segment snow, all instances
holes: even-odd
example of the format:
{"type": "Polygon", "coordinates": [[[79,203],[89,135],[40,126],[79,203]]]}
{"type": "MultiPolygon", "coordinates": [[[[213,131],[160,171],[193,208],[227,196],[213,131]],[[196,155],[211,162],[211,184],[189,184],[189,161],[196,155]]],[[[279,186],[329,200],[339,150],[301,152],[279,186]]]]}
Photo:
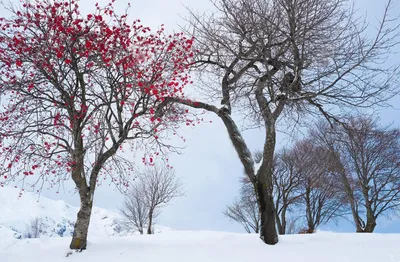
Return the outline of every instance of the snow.
{"type": "Polygon", "coordinates": [[[107,262],[111,261],[126,262],[136,261],[145,262],[177,262],[181,261],[200,262],[225,262],[261,261],[298,262],[355,262],[359,261],[366,262],[378,261],[383,262],[400,262],[400,234],[366,234],[321,232],[310,234],[280,236],[280,242],[274,246],[264,245],[256,234],[245,234],[205,231],[176,231],[166,228],[159,227],[156,235],[129,235],[118,232],[118,214],[95,207],[89,233],[88,249],[80,253],[73,252],[67,259],[66,254],[70,252],[68,247],[71,239],[69,233],[60,238],[57,234],[47,234],[35,239],[18,239],[18,234],[25,229],[32,219],[36,217],[47,218],[45,225],[50,232],[58,224],[69,223],[74,221],[76,215],[77,207],[70,206],[61,201],[55,201],[41,197],[38,203],[36,194],[26,193],[18,200],[18,190],[10,188],[0,188],[0,262],[56,262],[60,261],[83,262],[107,262]]]}
{"type": "MultiPolygon", "coordinates": [[[[19,197],[20,190],[15,188],[8,187],[0,188],[0,237],[4,237],[16,239],[25,238],[27,229],[35,218],[40,218],[43,230],[41,237],[67,237],[72,236],[73,228],[79,208],[67,204],[63,201],[55,201],[42,196],[39,199],[38,195],[30,192],[25,192],[19,197]]],[[[100,237],[130,235],[134,233],[122,226],[122,219],[118,213],[107,210],[97,207],[93,207],[92,215],[89,230],[89,236],[94,237],[100,237]]],[[[166,231],[166,227],[155,226],[155,232],[166,231]]],[[[2,244],[0,241],[0,246],[4,244],[4,240],[2,244]]]]}
{"type": "Polygon", "coordinates": [[[56,262],[60,261],[89,262],[106,262],[113,261],[124,262],[139,261],[154,262],[158,261],[169,262],[185,261],[196,262],[221,262],[225,261],[234,262],[253,261],[306,262],[355,262],[359,261],[366,262],[400,262],[400,249],[398,244],[400,240],[400,234],[359,234],[319,233],[311,235],[297,235],[281,236],[280,243],[274,246],[264,245],[255,234],[241,234],[218,232],[196,231],[170,231],[150,236],[108,237],[90,238],[87,250],[80,253],[73,253],[69,258],[64,257],[68,251],[69,238],[45,239],[23,239],[4,249],[0,249],[0,262],[11,262],[47,261],[56,262]]]}

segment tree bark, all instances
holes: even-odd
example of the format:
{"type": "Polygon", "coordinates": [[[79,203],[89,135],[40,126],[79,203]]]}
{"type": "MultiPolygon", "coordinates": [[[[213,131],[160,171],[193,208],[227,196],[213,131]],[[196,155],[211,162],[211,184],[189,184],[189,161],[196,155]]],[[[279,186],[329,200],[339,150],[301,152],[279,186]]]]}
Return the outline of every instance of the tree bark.
{"type": "Polygon", "coordinates": [[[278,242],[278,238],[275,225],[275,216],[273,206],[273,202],[272,195],[268,192],[267,185],[262,182],[258,182],[258,193],[261,200],[259,204],[260,204],[261,221],[260,232],[260,238],[267,244],[273,245],[278,242]]]}
{"type": "Polygon", "coordinates": [[[153,212],[154,211],[150,210],[149,215],[149,221],[147,230],[147,234],[152,234],[152,224],[153,216],[153,212]]]}
{"type": "Polygon", "coordinates": [[[274,123],[271,123],[267,128],[266,141],[264,146],[264,150],[262,163],[258,171],[257,176],[257,191],[259,199],[259,205],[261,217],[260,238],[267,244],[273,245],[278,243],[278,236],[276,228],[275,213],[274,203],[272,191],[273,191],[273,174],[274,154],[276,139],[276,135],[274,123]]]}
{"type": "MultiPolygon", "coordinates": [[[[286,213],[287,209],[288,208],[284,207],[281,214],[281,227],[279,233],[279,234],[284,235],[286,234],[286,228],[287,224],[286,219],[286,213]]],[[[287,205],[286,202],[285,205],[287,205]]]]}
{"type": "Polygon", "coordinates": [[[275,217],[276,221],[276,224],[278,231],[279,234],[282,235],[282,230],[283,232],[282,228],[282,224],[279,216],[276,211],[275,209],[275,213],[276,219],[275,217]]]}
{"type": "Polygon", "coordinates": [[[74,227],[74,231],[72,239],[70,246],[70,249],[79,250],[85,250],[87,246],[87,240],[88,232],[90,221],[91,214],[93,203],[91,195],[89,191],[86,195],[81,195],[81,206],[79,211],[77,215],[77,220],[74,227]]]}
{"type": "MultiPolygon", "coordinates": [[[[79,193],[80,199],[80,209],[77,215],[77,219],[74,227],[74,231],[71,243],[70,244],[70,249],[77,250],[82,250],[86,249],[87,245],[87,239],[90,220],[93,202],[93,198],[94,188],[90,188],[87,184],[84,169],[84,157],[83,140],[81,134],[80,129],[77,129],[75,135],[76,139],[74,145],[75,149],[72,155],[72,171],[71,176],[79,193]]],[[[77,126],[77,122],[73,125],[77,126]]]]}

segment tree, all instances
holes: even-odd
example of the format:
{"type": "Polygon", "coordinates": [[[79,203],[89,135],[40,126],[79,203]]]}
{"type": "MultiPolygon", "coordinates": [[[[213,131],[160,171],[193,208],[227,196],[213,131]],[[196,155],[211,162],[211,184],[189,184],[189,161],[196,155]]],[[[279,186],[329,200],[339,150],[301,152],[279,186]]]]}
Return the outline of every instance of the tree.
{"type": "Polygon", "coordinates": [[[340,188],[344,193],[351,210],[353,221],[356,227],[356,232],[373,232],[377,224],[377,219],[381,216],[400,209],[400,130],[383,127],[378,124],[376,120],[371,117],[359,116],[349,118],[347,122],[341,126],[336,126],[333,130],[326,126],[321,126],[319,130],[314,130],[313,133],[320,143],[328,147],[335,157],[335,161],[338,166],[337,177],[338,184],[340,188]]]}
{"type": "Polygon", "coordinates": [[[164,105],[162,97],[173,97],[182,98],[185,85],[190,81],[187,71],[193,53],[191,49],[193,40],[181,34],[165,35],[163,27],[154,32],[140,24],[140,20],[135,20],[131,26],[127,21],[127,14],[118,15],[114,12],[112,3],[102,8],[96,4],[96,11],[85,16],[80,14],[77,2],[65,0],[53,1],[23,0],[20,7],[9,6],[10,18],[0,18],[0,94],[3,100],[0,115],[1,126],[0,157],[3,162],[0,172],[3,181],[15,180],[20,174],[22,182],[33,176],[41,189],[44,181],[54,185],[71,176],[79,194],[81,203],[70,248],[75,249],[85,249],[95,189],[100,177],[107,175],[120,188],[128,187],[134,164],[123,157],[130,154],[120,154],[129,144],[147,151],[143,162],[152,163],[155,155],[174,149],[161,141],[166,131],[173,131],[180,121],[194,121],[186,117],[186,111],[173,104],[164,105]]]}
{"type": "Polygon", "coordinates": [[[254,189],[250,183],[243,182],[240,192],[240,197],[234,201],[231,205],[227,206],[226,210],[224,211],[224,215],[236,222],[240,223],[245,229],[247,233],[259,233],[260,223],[260,216],[256,196],[254,189]]]}
{"type": "MultiPolygon", "coordinates": [[[[288,225],[287,220],[287,215],[293,205],[298,204],[303,194],[301,187],[303,180],[300,170],[298,170],[297,156],[296,154],[299,153],[303,154],[303,152],[299,152],[293,149],[289,150],[284,149],[276,155],[276,164],[273,175],[274,191],[274,196],[276,221],[278,232],[282,235],[286,234],[288,225]]],[[[290,227],[290,231],[293,232],[295,225],[295,219],[292,219],[290,227]]]]}
{"type": "Polygon", "coordinates": [[[154,165],[145,169],[139,176],[137,180],[137,184],[135,188],[145,204],[148,212],[147,217],[148,221],[147,228],[147,234],[153,234],[152,227],[154,219],[161,213],[161,208],[172,200],[183,195],[181,182],[176,176],[174,170],[167,166],[154,165]]]}
{"type": "Polygon", "coordinates": [[[347,0],[321,0],[317,1],[303,0],[214,0],[215,13],[201,15],[191,12],[187,31],[195,36],[197,51],[193,68],[199,73],[205,95],[209,95],[209,101],[203,102],[173,97],[165,99],[165,103],[176,102],[195,108],[200,108],[216,114],[223,121],[233,145],[249,179],[255,188],[261,217],[260,238],[267,244],[275,244],[279,241],[276,229],[273,195],[273,172],[277,126],[280,119],[308,119],[304,116],[322,115],[330,121],[338,119],[343,111],[357,107],[368,107],[380,104],[392,96],[397,83],[394,77],[398,69],[382,62],[396,44],[398,39],[398,19],[390,17],[391,0],[387,4],[375,36],[367,37],[368,26],[359,19],[347,0]],[[232,115],[235,106],[239,108],[242,115],[251,122],[251,127],[258,126],[263,128],[265,137],[262,162],[259,169],[255,170],[253,157],[232,115]],[[221,99],[221,108],[214,105],[215,98],[221,99]]]}
{"type": "Polygon", "coordinates": [[[317,227],[326,223],[335,218],[343,217],[346,213],[347,207],[344,195],[342,191],[338,189],[336,178],[334,174],[336,166],[329,151],[313,142],[312,137],[302,141],[301,140],[296,143],[294,149],[296,152],[297,157],[296,161],[297,165],[296,167],[301,177],[301,206],[304,207],[308,233],[314,232],[317,227]]]}
{"type": "Polygon", "coordinates": [[[125,199],[122,207],[120,211],[122,215],[125,219],[128,227],[136,229],[140,234],[144,234],[144,227],[148,226],[149,218],[149,206],[145,200],[144,193],[141,187],[135,184],[129,191],[125,199]]]}

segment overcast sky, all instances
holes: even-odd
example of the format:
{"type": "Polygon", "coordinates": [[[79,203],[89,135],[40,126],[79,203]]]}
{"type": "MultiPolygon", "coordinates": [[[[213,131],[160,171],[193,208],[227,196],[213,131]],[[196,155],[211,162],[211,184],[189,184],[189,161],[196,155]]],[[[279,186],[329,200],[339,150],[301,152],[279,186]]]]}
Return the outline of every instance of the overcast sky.
{"type": "MultiPolygon", "coordinates": [[[[202,124],[194,128],[187,128],[183,130],[186,141],[183,155],[172,155],[170,158],[178,176],[182,178],[186,195],[170,204],[158,220],[159,224],[171,227],[175,229],[218,230],[243,232],[242,227],[230,221],[221,214],[225,206],[233,201],[238,192],[239,186],[239,179],[243,173],[243,168],[229,140],[224,126],[221,121],[211,114],[205,117],[213,123],[207,124],[202,124]]],[[[166,31],[175,30],[184,22],[179,16],[186,16],[187,12],[184,6],[202,12],[213,7],[208,0],[117,0],[116,5],[118,10],[123,10],[129,1],[132,6],[129,13],[131,19],[141,18],[143,24],[155,29],[161,24],[165,24],[166,31]]],[[[106,208],[115,210],[121,205],[122,197],[119,192],[115,191],[112,186],[104,185],[99,188],[95,195],[95,205],[106,208]]],[[[357,5],[362,12],[366,12],[373,23],[382,15],[383,0],[358,0],[357,5]]],[[[244,132],[245,139],[252,151],[261,148],[263,143],[263,134],[258,130],[244,132]]],[[[56,194],[52,191],[44,191],[43,195],[56,199],[62,199],[73,205],[79,205],[79,197],[66,190],[56,194]]],[[[380,116],[385,123],[394,123],[395,126],[399,126],[398,110],[394,109],[380,110],[380,116]]],[[[396,221],[382,221],[377,228],[377,232],[400,232],[400,223],[396,221]]],[[[353,231],[353,227],[345,222],[336,225],[332,224],[324,228],[338,231],[353,231]]],[[[96,1],[92,0],[83,0],[81,5],[86,10],[90,10],[96,1]]],[[[290,141],[281,135],[277,138],[279,146],[287,145],[290,141]]],[[[393,105],[400,107],[400,98],[392,100],[393,105]]],[[[391,61],[400,61],[400,55],[397,54],[391,61]]],[[[400,9],[397,5],[394,13],[400,14],[400,9]]],[[[97,1],[101,4],[107,1],[97,1]]],[[[13,0],[11,2],[17,3],[19,1],[13,0]]],[[[5,14],[2,9],[0,15],[5,14]]]]}

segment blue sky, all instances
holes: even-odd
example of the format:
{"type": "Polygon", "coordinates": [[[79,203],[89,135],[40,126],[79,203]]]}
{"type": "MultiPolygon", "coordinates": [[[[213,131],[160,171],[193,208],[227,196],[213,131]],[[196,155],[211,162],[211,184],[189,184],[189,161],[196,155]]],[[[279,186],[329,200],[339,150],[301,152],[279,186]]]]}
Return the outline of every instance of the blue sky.
{"type": "MultiPolygon", "coordinates": [[[[225,218],[222,213],[227,204],[231,203],[238,194],[239,180],[243,172],[242,166],[229,140],[224,126],[220,120],[211,114],[205,117],[213,123],[202,124],[194,128],[187,128],[182,131],[186,139],[184,154],[171,156],[170,160],[174,167],[178,176],[182,178],[186,195],[170,204],[158,220],[159,223],[177,229],[214,230],[244,232],[241,226],[234,223],[225,218]]],[[[132,20],[138,18],[155,30],[161,24],[165,24],[166,30],[178,30],[178,24],[184,23],[180,16],[186,16],[187,12],[183,6],[187,6],[200,12],[212,8],[208,0],[149,0],[145,1],[139,0],[116,0],[117,9],[122,11],[129,1],[132,6],[129,13],[132,20]]],[[[110,209],[117,209],[121,204],[123,197],[112,186],[102,185],[95,194],[95,205],[110,209]]],[[[362,13],[366,12],[373,26],[382,13],[384,0],[357,0],[356,5],[362,13]]],[[[69,192],[70,185],[66,184],[66,189],[57,194],[53,191],[44,191],[43,195],[51,198],[66,200],[69,204],[79,205],[79,196],[69,192]]],[[[251,150],[261,149],[263,142],[263,133],[259,130],[244,131],[244,137],[251,150]]],[[[379,110],[379,115],[384,123],[392,123],[396,126],[400,125],[398,109],[386,109],[379,110]]],[[[378,224],[377,232],[400,232],[400,226],[399,217],[391,221],[383,220],[378,224]]],[[[323,229],[338,231],[354,231],[353,227],[345,221],[340,221],[339,225],[331,224],[327,225],[323,229]]],[[[284,146],[290,144],[290,139],[281,134],[277,137],[279,146],[284,146]]],[[[96,0],[84,0],[81,4],[86,10],[92,8],[96,0]]],[[[390,101],[394,106],[400,108],[400,100],[398,97],[390,101]]],[[[393,14],[400,14],[400,5],[396,5],[393,14]]],[[[390,61],[400,61],[400,55],[396,54],[390,61]]],[[[0,10],[0,16],[4,15],[4,11],[0,10]]],[[[11,2],[18,3],[18,0],[11,0],[11,2]]],[[[107,1],[97,1],[102,4],[107,1]]]]}

